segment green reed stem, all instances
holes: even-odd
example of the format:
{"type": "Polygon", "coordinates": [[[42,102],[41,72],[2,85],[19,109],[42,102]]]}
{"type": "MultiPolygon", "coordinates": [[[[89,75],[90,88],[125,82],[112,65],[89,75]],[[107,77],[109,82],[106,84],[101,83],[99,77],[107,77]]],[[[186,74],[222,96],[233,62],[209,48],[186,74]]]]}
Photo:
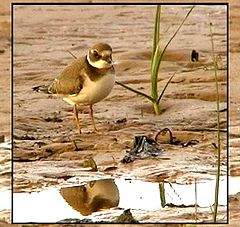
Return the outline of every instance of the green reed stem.
{"type": "Polygon", "coordinates": [[[221,154],[220,127],[220,109],[219,104],[220,106],[219,95],[218,81],[217,74],[217,61],[216,61],[214,45],[212,29],[212,23],[209,24],[210,29],[210,33],[212,49],[212,57],[214,65],[215,84],[216,88],[216,95],[217,113],[217,171],[216,175],[215,194],[214,212],[213,215],[213,221],[216,222],[217,218],[218,206],[219,188],[220,175],[221,159],[221,154]]]}
{"type": "Polygon", "coordinates": [[[159,60],[160,54],[159,48],[160,32],[160,20],[161,10],[161,6],[158,5],[156,11],[154,27],[153,40],[152,60],[151,63],[151,96],[153,99],[153,104],[154,110],[156,115],[159,115],[161,113],[161,109],[158,103],[157,104],[158,94],[158,85],[157,87],[158,79],[158,75],[160,64],[160,58],[159,60]]]}
{"type": "Polygon", "coordinates": [[[165,193],[164,182],[160,182],[159,184],[160,196],[161,202],[161,206],[164,208],[166,205],[166,198],[165,193]]]}
{"type": "Polygon", "coordinates": [[[162,97],[170,81],[168,82],[167,83],[159,97],[158,96],[158,89],[157,85],[158,81],[158,76],[160,65],[162,61],[163,56],[167,48],[172,41],[175,37],[192,11],[193,10],[195,6],[192,6],[179,26],[175,32],[169,40],[163,49],[160,54],[159,46],[160,34],[160,21],[161,7],[157,5],[157,9],[155,18],[155,22],[153,44],[153,50],[151,68],[151,95],[154,101],[153,100],[154,111],[155,109],[155,114],[158,115],[161,113],[161,109],[159,104],[162,97]],[[158,43],[155,42],[159,41],[158,42],[158,43]]]}
{"type": "Polygon", "coordinates": [[[196,177],[194,182],[195,184],[195,222],[197,222],[198,218],[197,213],[198,215],[198,209],[197,208],[198,204],[196,203],[198,203],[197,194],[197,184],[196,177]]]}

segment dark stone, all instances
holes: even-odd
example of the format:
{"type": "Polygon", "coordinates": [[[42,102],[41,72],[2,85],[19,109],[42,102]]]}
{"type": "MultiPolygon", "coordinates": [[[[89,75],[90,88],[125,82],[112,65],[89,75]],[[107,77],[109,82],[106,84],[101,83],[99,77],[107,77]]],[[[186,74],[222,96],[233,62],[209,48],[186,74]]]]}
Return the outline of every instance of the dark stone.
{"type": "Polygon", "coordinates": [[[191,56],[191,60],[192,62],[196,62],[199,61],[199,54],[196,50],[192,50],[191,56]]]}

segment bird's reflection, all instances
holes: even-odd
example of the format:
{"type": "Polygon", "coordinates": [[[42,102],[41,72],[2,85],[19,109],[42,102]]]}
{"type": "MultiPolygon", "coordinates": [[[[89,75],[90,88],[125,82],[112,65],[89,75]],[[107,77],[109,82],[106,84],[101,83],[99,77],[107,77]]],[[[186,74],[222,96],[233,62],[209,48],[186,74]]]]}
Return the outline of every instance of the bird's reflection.
{"type": "Polygon", "coordinates": [[[83,215],[90,215],[91,213],[105,209],[108,209],[113,207],[117,207],[119,203],[119,192],[117,187],[113,179],[105,179],[103,180],[92,181],[84,185],[71,187],[67,187],[60,189],[60,193],[67,203],[74,209],[78,211],[83,215]]]}

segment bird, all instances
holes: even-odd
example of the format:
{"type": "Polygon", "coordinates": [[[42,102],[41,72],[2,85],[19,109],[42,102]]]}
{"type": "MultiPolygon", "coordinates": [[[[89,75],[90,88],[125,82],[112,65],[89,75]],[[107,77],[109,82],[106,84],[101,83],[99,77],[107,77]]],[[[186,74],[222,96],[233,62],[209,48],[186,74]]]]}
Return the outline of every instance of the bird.
{"type": "Polygon", "coordinates": [[[112,49],[110,45],[106,43],[97,43],[90,48],[85,56],[76,59],[63,69],[59,76],[57,77],[47,85],[36,86],[32,88],[34,91],[47,93],[48,94],[53,94],[63,97],[61,98],[73,107],[73,111],[77,124],[78,130],[81,135],[81,127],[78,115],[78,105],[80,104],[89,105],[90,109],[90,115],[92,122],[94,130],[93,132],[98,132],[95,123],[93,113],[93,105],[107,97],[110,93],[115,83],[115,70],[113,65],[112,54],[112,49]]]}

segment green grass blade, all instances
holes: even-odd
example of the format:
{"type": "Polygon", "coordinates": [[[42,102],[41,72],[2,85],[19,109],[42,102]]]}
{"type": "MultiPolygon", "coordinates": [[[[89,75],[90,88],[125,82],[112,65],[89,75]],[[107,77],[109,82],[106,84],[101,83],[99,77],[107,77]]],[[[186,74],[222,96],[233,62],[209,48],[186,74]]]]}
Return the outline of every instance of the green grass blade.
{"type": "Polygon", "coordinates": [[[196,6],[192,6],[179,26],[175,32],[169,40],[163,49],[160,54],[159,45],[160,23],[160,9],[158,7],[157,10],[155,20],[154,38],[153,47],[152,61],[151,68],[151,96],[154,101],[153,102],[154,107],[156,115],[161,113],[161,111],[159,103],[170,81],[166,84],[164,89],[160,96],[158,98],[158,85],[157,87],[158,79],[158,74],[161,62],[164,54],[167,48],[172,41],[175,37],[187,19],[194,8],[196,6]],[[158,40],[158,41],[157,45],[155,42],[158,40]],[[155,33],[159,32],[158,33],[158,34],[155,33]]]}
{"type": "Polygon", "coordinates": [[[196,177],[194,182],[195,184],[195,222],[197,222],[198,218],[197,213],[198,215],[198,209],[197,208],[198,206],[197,201],[198,203],[197,194],[197,186],[196,177]]]}
{"type": "Polygon", "coordinates": [[[158,105],[162,97],[165,92],[166,89],[174,76],[175,76],[176,72],[169,78],[169,79],[165,85],[157,101],[158,105]]]}
{"type": "Polygon", "coordinates": [[[213,215],[213,220],[216,224],[217,218],[218,206],[219,188],[220,175],[221,159],[221,154],[220,127],[220,111],[219,102],[220,104],[219,95],[218,83],[217,72],[217,61],[215,55],[214,43],[213,38],[212,27],[212,23],[209,24],[210,29],[210,33],[212,49],[212,57],[214,65],[215,84],[216,88],[216,95],[217,113],[217,171],[216,175],[215,194],[214,212],[213,215]]]}
{"type": "Polygon", "coordinates": [[[167,48],[172,41],[175,37],[185,22],[194,8],[196,7],[194,6],[192,6],[181,23],[175,32],[169,40],[165,46],[162,52],[161,51],[160,59],[160,63],[161,61],[163,56],[167,48]]]}
{"type": "Polygon", "coordinates": [[[154,32],[153,37],[153,42],[152,57],[152,61],[151,66],[153,63],[154,54],[159,43],[160,37],[160,21],[161,7],[159,4],[157,7],[155,18],[154,32]]]}
{"type": "Polygon", "coordinates": [[[148,99],[152,102],[153,101],[152,97],[144,93],[134,89],[118,81],[115,81],[115,83],[127,89],[128,90],[129,90],[135,93],[148,99]]]}
{"type": "Polygon", "coordinates": [[[160,182],[159,184],[160,196],[161,202],[161,206],[164,208],[166,205],[165,190],[164,186],[164,182],[160,182]]]}
{"type": "Polygon", "coordinates": [[[158,91],[157,82],[158,84],[158,73],[160,64],[159,61],[159,55],[160,57],[159,49],[160,31],[160,22],[161,6],[158,5],[156,11],[154,28],[153,41],[152,57],[151,66],[151,96],[153,100],[154,110],[155,110],[155,114],[160,114],[160,107],[157,103],[158,91]]]}
{"type": "Polygon", "coordinates": [[[158,81],[158,73],[160,65],[160,60],[159,45],[157,45],[153,58],[151,70],[151,95],[153,99],[153,100],[157,101],[158,93],[158,89],[157,85],[158,81]]]}

